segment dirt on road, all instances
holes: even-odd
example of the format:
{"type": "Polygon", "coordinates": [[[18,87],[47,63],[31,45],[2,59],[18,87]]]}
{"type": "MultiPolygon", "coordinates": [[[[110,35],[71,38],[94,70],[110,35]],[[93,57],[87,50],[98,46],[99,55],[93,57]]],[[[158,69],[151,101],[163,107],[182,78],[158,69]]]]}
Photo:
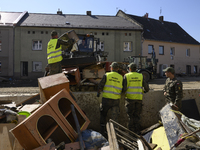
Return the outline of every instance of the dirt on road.
{"type": "MultiPolygon", "coordinates": [[[[0,82],[0,95],[9,94],[24,94],[28,93],[31,94],[35,93],[39,93],[38,81],[36,80],[11,80],[13,81],[0,82]]],[[[200,87],[200,76],[196,77],[178,77],[178,79],[182,81],[183,85],[183,89],[199,89],[200,87]]],[[[149,82],[149,86],[151,90],[162,90],[163,87],[165,82],[166,78],[159,78],[157,79],[152,80],[149,82]]]]}

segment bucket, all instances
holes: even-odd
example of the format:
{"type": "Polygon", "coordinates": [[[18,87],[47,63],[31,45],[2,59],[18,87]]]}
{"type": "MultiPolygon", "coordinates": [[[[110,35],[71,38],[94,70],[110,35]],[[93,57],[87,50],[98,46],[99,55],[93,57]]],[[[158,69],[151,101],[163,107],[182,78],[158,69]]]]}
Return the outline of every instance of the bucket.
{"type": "Polygon", "coordinates": [[[26,117],[26,118],[31,115],[31,113],[26,111],[21,111],[17,113],[20,115],[25,115],[26,117]]]}

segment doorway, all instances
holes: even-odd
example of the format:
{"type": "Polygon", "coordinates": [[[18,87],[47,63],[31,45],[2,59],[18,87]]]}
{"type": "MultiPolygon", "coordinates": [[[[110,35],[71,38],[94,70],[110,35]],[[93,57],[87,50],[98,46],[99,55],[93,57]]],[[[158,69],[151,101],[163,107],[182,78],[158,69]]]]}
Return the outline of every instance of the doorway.
{"type": "Polygon", "coordinates": [[[21,62],[21,76],[28,76],[28,62],[21,62]]]}

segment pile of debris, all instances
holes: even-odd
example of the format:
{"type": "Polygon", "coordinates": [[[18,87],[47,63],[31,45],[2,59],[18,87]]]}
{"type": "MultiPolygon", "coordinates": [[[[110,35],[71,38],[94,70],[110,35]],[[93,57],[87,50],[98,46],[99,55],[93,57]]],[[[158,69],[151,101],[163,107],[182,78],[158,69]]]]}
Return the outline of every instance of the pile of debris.
{"type": "Polygon", "coordinates": [[[173,110],[169,104],[166,105],[160,110],[161,122],[141,131],[141,135],[136,134],[113,120],[109,120],[106,126],[107,131],[104,136],[98,132],[88,128],[90,121],[84,111],[78,106],[77,101],[70,88],[70,84],[68,79],[64,73],[59,73],[59,74],[38,78],[38,84],[41,92],[17,105],[13,102],[6,104],[1,101],[0,116],[0,149],[12,150],[43,150],[41,149],[50,150],[79,150],[89,149],[92,150],[149,150],[189,149],[200,149],[199,143],[200,129],[200,122],[189,118],[177,111],[173,110]]]}

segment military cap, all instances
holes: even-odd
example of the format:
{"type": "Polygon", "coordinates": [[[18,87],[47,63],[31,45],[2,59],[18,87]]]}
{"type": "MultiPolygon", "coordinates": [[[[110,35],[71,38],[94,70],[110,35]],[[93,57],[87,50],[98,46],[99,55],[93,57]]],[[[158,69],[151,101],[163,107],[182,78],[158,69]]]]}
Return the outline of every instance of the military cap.
{"type": "Polygon", "coordinates": [[[114,69],[118,69],[119,67],[118,63],[116,62],[111,62],[113,63],[109,66],[112,67],[114,69]]]}
{"type": "Polygon", "coordinates": [[[172,72],[170,73],[175,74],[175,72],[173,68],[171,67],[166,67],[168,68],[162,70],[165,72],[172,72]]]}
{"type": "Polygon", "coordinates": [[[136,64],[135,63],[131,63],[128,65],[129,69],[130,67],[132,71],[133,70],[137,68],[136,64]]]}
{"type": "Polygon", "coordinates": [[[54,29],[51,33],[51,36],[56,36],[57,34],[57,33],[54,29]]]}

